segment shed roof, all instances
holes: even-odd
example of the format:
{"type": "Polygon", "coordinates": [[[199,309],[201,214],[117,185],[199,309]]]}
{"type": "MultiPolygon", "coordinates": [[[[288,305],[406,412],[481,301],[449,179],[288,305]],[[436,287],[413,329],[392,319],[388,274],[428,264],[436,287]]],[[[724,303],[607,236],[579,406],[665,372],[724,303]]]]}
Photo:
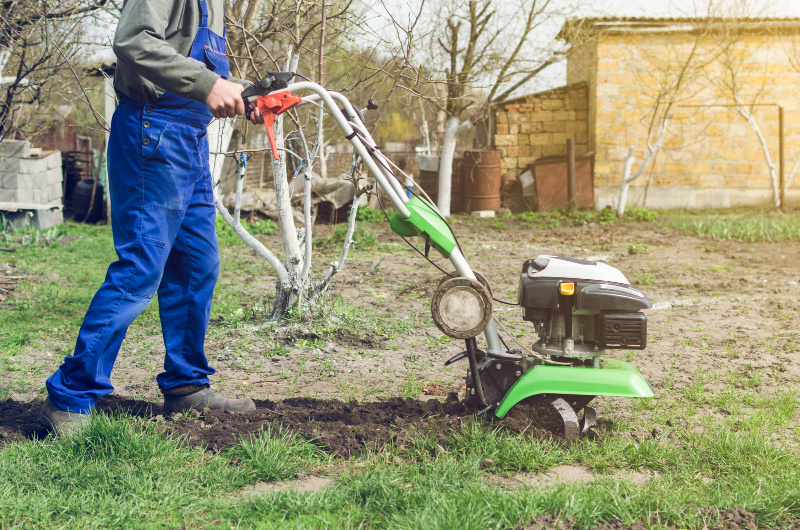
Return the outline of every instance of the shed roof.
{"type": "Polygon", "coordinates": [[[614,34],[633,33],[695,33],[707,31],[716,32],[733,30],[744,33],[759,33],[770,32],[782,34],[791,33],[797,33],[800,28],[800,18],[796,17],[774,18],[731,18],[709,17],[672,17],[664,18],[642,17],[584,17],[584,18],[568,18],[559,33],[558,38],[568,40],[571,35],[581,32],[614,34]]]}
{"type": "Polygon", "coordinates": [[[524,95],[513,98],[493,102],[491,107],[500,107],[508,104],[512,104],[526,99],[540,97],[553,93],[567,91],[576,88],[588,88],[588,84],[583,81],[574,83],[557,87],[543,91],[524,95]]]}

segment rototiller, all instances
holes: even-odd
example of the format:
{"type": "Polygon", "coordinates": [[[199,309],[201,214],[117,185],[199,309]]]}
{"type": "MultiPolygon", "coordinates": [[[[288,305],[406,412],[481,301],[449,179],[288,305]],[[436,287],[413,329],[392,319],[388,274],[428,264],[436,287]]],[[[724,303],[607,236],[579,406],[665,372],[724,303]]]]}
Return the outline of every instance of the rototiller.
{"type": "MultiPolygon", "coordinates": [[[[310,82],[289,83],[296,75],[288,72],[269,72],[267,76],[243,92],[243,99],[256,105],[264,117],[273,156],[279,158],[273,130],[274,117],[295,106],[310,103],[320,105],[331,114],[382,191],[397,211],[390,219],[390,228],[405,239],[416,235],[424,240],[426,259],[431,248],[450,260],[456,272],[444,275],[434,294],[431,307],[434,322],[446,336],[465,340],[466,350],[446,361],[445,366],[465,358],[469,365],[466,388],[466,401],[482,413],[491,412],[502,419],[511,408],[525,400],[549,404],[563,418],[565,438],[574,440],[595,425],[595,411],[586,405],[596,396],[649,397],[654,395],[651,385],[629,364],[620,360],[600,358],[606,349],[644,349],[646,344],[646,315],[640,311],[652,306],[640,290],[632,288],[621,271],[602,263],[552,256],[541,256],[525,261],[520,274],[517,302],[523,309],[523,319],[532,323],[539,339],[530,347],[508,348],[498,332],[496,323],[502,325],[494,315],[492,290],[485,278],[470,268],[448,223],[426,196],[407,196],[407,189],[395,174],[394,167],[380,151],[365,125],[363,114],[342,95],[310,82]],[[476,337],[483,332],[486,350],[479,349],[476,337]],[[313,92],[304,98],[293,95],[302,92],[313,92]],[[577,419],[583,409],[583,419],[577,419]]],[[[367,108],[377,108],[373,100],[367,108]]]]}

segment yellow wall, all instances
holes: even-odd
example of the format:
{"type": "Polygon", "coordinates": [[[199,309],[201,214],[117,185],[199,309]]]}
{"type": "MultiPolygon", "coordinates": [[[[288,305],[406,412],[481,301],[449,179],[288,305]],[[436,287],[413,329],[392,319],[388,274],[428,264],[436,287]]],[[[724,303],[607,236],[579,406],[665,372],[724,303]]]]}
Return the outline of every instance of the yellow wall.
{"type": "MultiPolygon", "coordinates": [[[[641,161],[647,153],[647,131],[658,94],[673,83],[697,41],[695,61],[690,64],[687,79],[678,95],[663,150],[640,178],[633,182],[628,204],[655,207],[724,207],[747,204],[768,204],[772,196],[766,162],[757,136],[735,109],[721,107],[689,108],[682,105],[733,104],[724,59],[727,55],[718,38],[670,34],[639,33],[606,35],[572,56],[568,66],[568,83],[585,82],[589,85],[588,147],[595,151],[594,185],[597,207],[614,204],[622,175],[624,159],[629,147],[633,147],[636,158],[641,161]]],[[[790,37],[774,36],[740,36],[730,48],[731,63],[736,70],[743,101],[747,103],[780,104],[785,108],[785,171],[787,178],[800,151],[800,71],[791,64],[792,43],[790,37]]],[[[765,137],[777,171],[779,159],[777,108],[756,107],[753,115],[765,137]]],[[[787,203],[800,203],[800,179],[798,175],[787,193],[787,203]]]]}

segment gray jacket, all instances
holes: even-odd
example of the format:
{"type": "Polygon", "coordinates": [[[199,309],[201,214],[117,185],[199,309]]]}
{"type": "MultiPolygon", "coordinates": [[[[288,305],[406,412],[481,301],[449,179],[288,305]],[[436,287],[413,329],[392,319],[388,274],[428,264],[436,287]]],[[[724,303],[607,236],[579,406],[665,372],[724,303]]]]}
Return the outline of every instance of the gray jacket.
{"type": "MultiPolygon", "coordinates": [[[[191,47],[200,24],[201,13],[199,0],[125,0],[116,31],[113,46],[117,61],[114,83],[116,89],[125,95],[142,103],[149,103],[166,91],[204,103],[219,76],[207,69],[204,63],[188,57],[191,47]]],[[[209,29],[222,36],[224,29],[224,11],[223,0],[206,0],[209,12],[209,29]]]]}

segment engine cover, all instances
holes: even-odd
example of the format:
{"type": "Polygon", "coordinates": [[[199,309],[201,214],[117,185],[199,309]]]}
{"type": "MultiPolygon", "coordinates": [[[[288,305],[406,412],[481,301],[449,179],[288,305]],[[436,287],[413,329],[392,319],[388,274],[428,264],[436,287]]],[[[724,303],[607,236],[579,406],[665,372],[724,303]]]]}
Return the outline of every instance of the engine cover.
{"type": "Polygon", "coordinates": [[[575,282],[575,290],[574,311],[589,312],[630,312],[650,308],[651,304],[642,292],[632,287],[623,274],[617,269],[605,264],[576,259],[550,256],[540,256],[524,263],[518,290],[518,302],[524,309],[524,320],[544,322],[551,310],[559,310],[558,285],[563,282],[575,282]]]}

